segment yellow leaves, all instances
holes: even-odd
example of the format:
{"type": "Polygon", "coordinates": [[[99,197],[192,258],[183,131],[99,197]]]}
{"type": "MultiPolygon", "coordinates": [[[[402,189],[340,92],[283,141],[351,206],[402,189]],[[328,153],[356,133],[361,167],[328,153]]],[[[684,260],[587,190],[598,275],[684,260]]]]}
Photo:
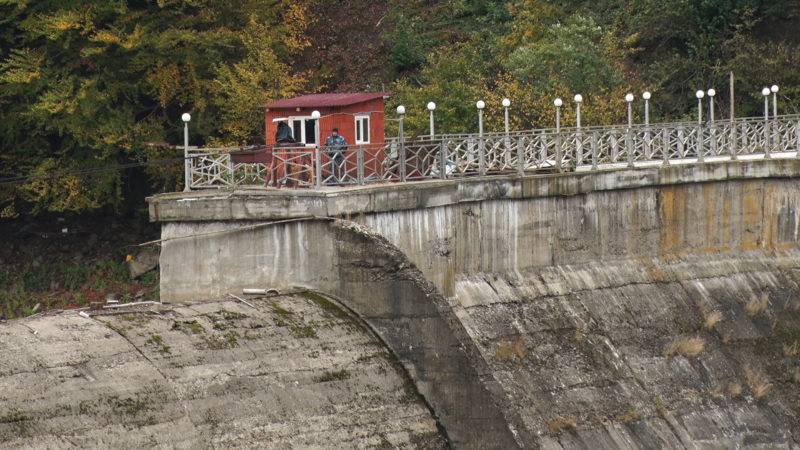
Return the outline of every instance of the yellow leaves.
{"type": "Polygon", "coordinates": [[[40,50],[32,50],[28,48],[12,50],[10,55],[6,61],[0,67],[0,83],[15,84],[13,83],[27,84],[32,82],[40,76],[40,69],[44,61],[44,52],[40,50]]]}

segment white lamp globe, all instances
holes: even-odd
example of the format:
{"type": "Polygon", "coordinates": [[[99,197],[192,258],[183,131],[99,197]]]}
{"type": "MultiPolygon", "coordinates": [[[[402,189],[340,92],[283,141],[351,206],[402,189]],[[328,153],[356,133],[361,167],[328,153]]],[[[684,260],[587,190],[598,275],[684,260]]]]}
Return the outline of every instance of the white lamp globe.
{"type": "Polygon", "coordinates": [[[626,102],[632,102],[634,99],[634,95],[630,93],[627,93],[625,97],[626,102]]]}
{"type": "Polygon", "coordinates": [[[319,119],[321,116],[320,112],[317,110],[315,110],[311,113],[311,117],[314,119],[319,119]]]}
{"type": "Polygon", "coordinates": [[[478,100],[476,103],[476,107],[479,109],[484,109],[485,105],[485,102],[482,100],[478,100]]]}
{"type": "Polygon", "coordinates": [[[703,90],[699,90],[697,91],[696,92],[696,98],[701,99],[705,96],[705,94],[703,90]]]}
{"type": "Polygon", "coordinates": [[[773,85],[770,89],[772,93],[777,93],[779,91],[779,87],[777,85],[773,85]]]}
{"type": "Polygon", "coordinates": [[[508,107],[512,104],[511,103],[510,99],[506,98],[505,97],[502,101],[502,106],[504,107],[508,107]]]}
{"type": "Polygon", "coordinates": [[[645,100],[649,100],[651,97],[651,93],[649,91],[645,91],[642,95],[643,99],[645,100]]]}
{"type": "Polygon", "coordinates": [[[188,113],[183,113],[181,117],[182,121],[187,122],[189,122],[191,119],[191,115],[188,113]]]}
{"type": "Polygon", "coordinates": [[[770,94],[770,89],[766,87],[764,87],[761,92],[762,94],[762,95],[766,96],[770,94]]]}
{"type": "Polygon", "coordinates": [[[399,105],[396,110],[399,115],[401,115],[405,114],[406,111],[404,106],[403,105],[399,105]]]}
{"type": "Polygon", "coordinates": [[[707,95],[710,97],[714,97],[716,93],[715,89],[712,88],[707,91],[707,95]]]}
{"type": "Polygon", "coordinates": [[[581,94],[576,94],[574,97],[574,101],[578,103],[581,103],[583,100],[583,98],[581,94]]]}
{"type": "Polygon", "coordinates": [[[557,107],[563,106],[562,105],[563,103],[561,99],[560,98],[556,98],[554,101],[554,105],[557,107]]]}
{"type": "Polygon", "coordinates": [[[427,109],[431,111],[435,110],[436,108],[436,104],[432,101],[427,104],[427,109]]]}

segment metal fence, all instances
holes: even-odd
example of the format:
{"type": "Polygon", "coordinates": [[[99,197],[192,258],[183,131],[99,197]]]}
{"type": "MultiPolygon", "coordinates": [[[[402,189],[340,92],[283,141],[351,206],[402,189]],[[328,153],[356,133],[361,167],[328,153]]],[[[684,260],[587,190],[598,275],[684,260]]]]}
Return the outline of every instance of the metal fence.
{"type": "Polygon", "coordinates": [[[351,146],[345,151],[338,152],[316,147],[281,147],[244,153],[222,148],[190,149],[188,154],[190,163],[190,188],[208,188],[256,185],[321,188],[330,185],[361,185],[373,183],[414,181],[500,174],[529,174],[583,170],[595,170],[622,165],[635,167],[644,163],[668,165],[672,162],[699,163],[709,158],[725,157],[733,159],[746,155],[759,155],[768,159],[773,154],[796,152],[800,158],[800,115],[786,115],[770,119],[754,118],[698,123],[683,122],[645,125],[596,127],[535,130],[525,132],[435,136],[411,141],[400,137],[381,144],[351,146]]]}

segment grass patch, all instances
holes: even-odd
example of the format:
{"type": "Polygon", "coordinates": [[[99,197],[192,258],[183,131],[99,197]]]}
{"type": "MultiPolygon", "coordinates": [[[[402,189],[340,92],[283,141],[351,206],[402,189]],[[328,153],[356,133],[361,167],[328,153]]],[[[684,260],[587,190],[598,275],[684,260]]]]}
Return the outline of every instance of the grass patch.
{"type": "Polygon", "coordinates": [[[556,416],[548,422],[548,431],[551,436],[555,436],[559,435],[565,431],[575,429],[577,425],[577,421],[575,418],[571,417],[556,416]]]}
{"type": "Polygon", "coordinates": [[[677,354],[679,354],[685,357],[694,357],[701,353],[705,347],[705,340],[699,337],[679,336],[672,341],[664,350],[664,356],[671,356],[677,354]]]}
{"type": "Polygon", "coordinates": [[[783,344],[783,349],[785,356],[789,357],[793,357],[798,355],[798,350],[800,350],[800,341],[796,340],[791,345],[783,344]]]}
{"type": "Polygon", "coordinates": [[[525,345],[522,336],[518,336],[515,341],[507,340],[503,340],[498,346],[495,352],[494,358],[498,361],[508,361],[517,358],[520,360],[524,359],[528,353],[525,348],[525,345]]]}
{"type": "Polygon", "coordinates": [[[16,429],[17,433],[21,435],[27,435],[29,430],[28,424],[32,419],[30,416],[20,411],[14,411],[4,416],[0,416],[0,423],[5,423],[13,425],[16,429]]]}
{"type": "Polygon", "coordinates": [[[633,408],[631,408],[626,411],[617,415],[616,420],[622,423],[627,424],[631,424],[641,419],[642,415],[640,411],[633,408]]]}
{"type": "Polygon", "coordinates": [[[226,349],[233,348],[238,346],[238,339],[239,335],[234,331],[229,331],[222,336],[210,336],[205,339],[209,349],[226,349]]]}
{"type": "Polygon", "coordinates": [[[712,330],[716,324],[723,320],[723,314],[718,311],[712,311],[705,315],[705,319],[703,325],[706,330],[712,330]]]}
{"type": "Polygon", "coordinates": [[[177,322],[179,321],[174,322],[171,329],[176,330],[186,331],[187,330],[194,334],[199,334],[204,332],[203,326],[196,320],[189,321],[185,321],[177,322]]]}
{"type": "Polygon", "coordinates": [[[337,371],[325,371],[321,376],[317,377],[316,381],[321,382],[327,382],[331,381],[344,380],[350,378],[350,373],[346,369],[342,369],[337,371]]]}
{"type": "Polygon", "coordinates": [[[729,383],[727,387],[727,391],[728,395],[734,398],[741,396],[743,389],[741,384],[731,382],[733,383],[729,383]]]}
{"type": "Polygon", "coordinates": [[[749,316],[753,317],[764,312],[768,306],[769,300],[768,294],[763,293],[760,298],[752,297],[745,307],[745,311],[749,316]]]}
{"type": "Polygon", "coordinates": [[[290,330],[295,337],[300,338],[311,338],[317,336],[316,329],[312,325],[308,324],[294,324],[290,326],[290,330]]]}
{"type": "Polygon", "coordinates": [[[760,399],[766,395],[772,387],[772,383],[760,372],[747,365],[744,368],[744,376],[751,391],[756,399],[760,399]]]}
{"type": "Polygon", "coordinates": [[[146,342],[146,344],[156,347],[162,355],[166,355],[171,354],[171,347],[164,344],[161,336],[153,334],[146,342]]]}

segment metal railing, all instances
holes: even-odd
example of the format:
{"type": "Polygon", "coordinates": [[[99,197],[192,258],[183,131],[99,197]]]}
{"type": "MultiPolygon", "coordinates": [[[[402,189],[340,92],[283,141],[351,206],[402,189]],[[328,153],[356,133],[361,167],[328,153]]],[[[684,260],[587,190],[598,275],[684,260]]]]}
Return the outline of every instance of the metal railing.
{"type": "Polygon", "coordinates": [[[245,158],[230,149],[189,149],[191,188],[231,187],[257,185],[319,188],[330,185],[362,185],[372,183],[401,182],[503,174],[529,174],[597,169],[622,166],[635,167],[644,163],[668,165],[672,162],[699,163],[711,158],[736,159],[745,155],[759,155],[768,159],[774,154],[796,152],[800,158],[800,115],[787,115],[769,119],[754,118],[698,123],[681,122],[645,125],[571,128],[562,128],[560,132],[553,130],[534,130],[525,132],[457,135],[445,135],[407,141],[400,137],[378,144],[350,146],[344,151],[332,151],[317,147],[275,147],[270,150],[258,150],[260,157],[245,158]]]}

